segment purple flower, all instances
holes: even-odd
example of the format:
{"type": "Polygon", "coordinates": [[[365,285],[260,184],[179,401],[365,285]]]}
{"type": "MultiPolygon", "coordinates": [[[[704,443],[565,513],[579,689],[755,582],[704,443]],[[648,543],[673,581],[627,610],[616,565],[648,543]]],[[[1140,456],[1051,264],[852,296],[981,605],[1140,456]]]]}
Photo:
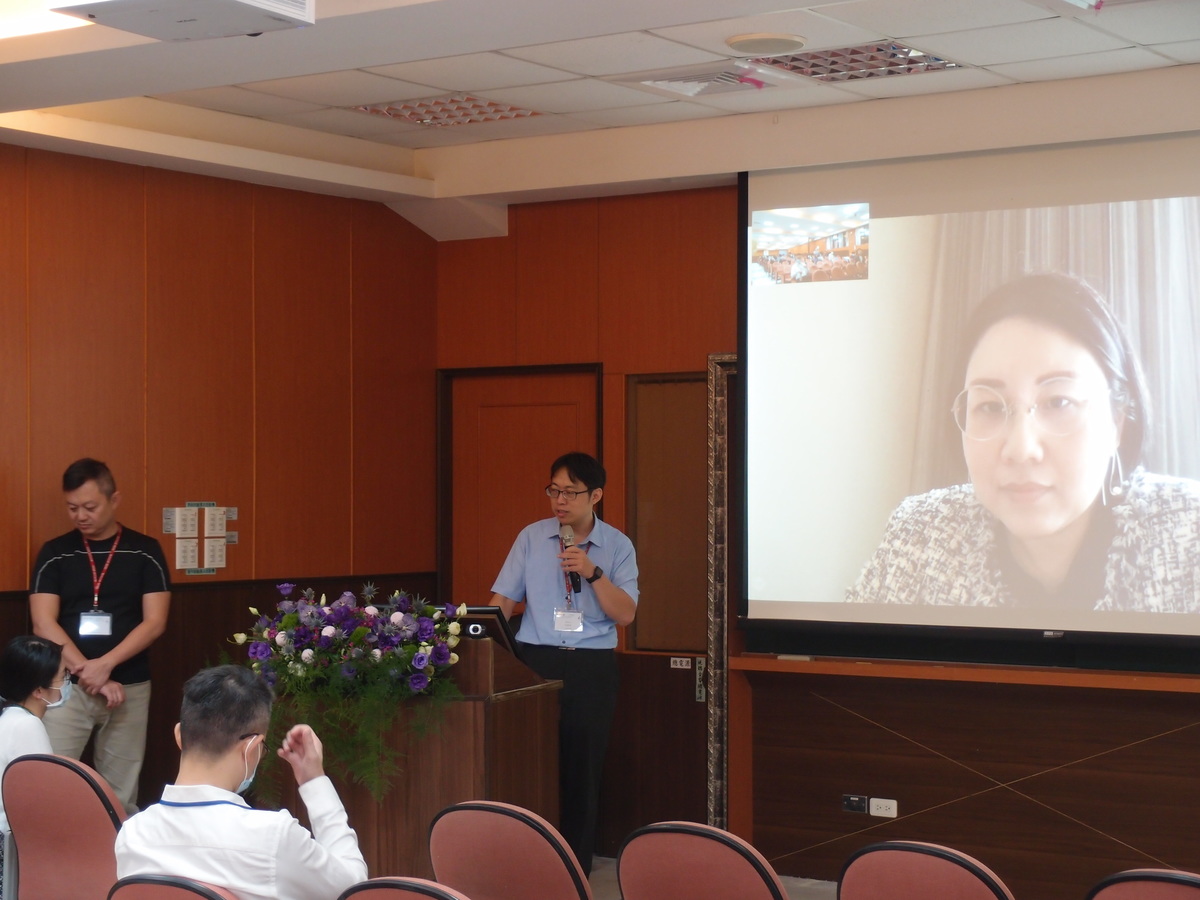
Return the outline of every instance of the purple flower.
{"type": "Polygon", "coordinates": [[[410,689],[415,693],[419,693],[425,690],[429,685],[429,677],[423,673],[418,672],[410,675],[408,680],[410,689]]]}
{"type": "Polygon", "coordinates": [[[272,653],[270,647],[267,643],[260,641],[255,641],[250,644],[248,648],[248,654],[251,659],[262,660],[268,659],[272,653]]]}
{"type": "Polygon", "coordinates": [[[411,640],[417,632],[417,624],[411,615],[405,613],[398,627],[398,634],[401,640],[406,641],[411,640]]]}
{"type": "Polygon", "coordinates": [[[277,590],[285,597],[289,597],[293,590],[295,589],[296,585],[292,583],[282,583],[277,585],[277,590]]]}
{"type": "Polygon", "coordinates": [[[353,679],[356,674],[356,670],[354,666],[348,663],[341,666],[340,673],[344,678],[353,679]]]}
{"type": "Polygon", "coordinates": [[[443,612],[448,619],[454,619],[457,615],[457,607],[450,603],[446,603],[443,608],[443,612]]]}
{"type": "Polygon", "coordinates": [[[334,641],[333,637],[323,635],[317,639],[316,646],[321,649],[328,649],[333,646],[334,641]]]}
{"type": "Polygon", "coordinates": [[[448,664],[450,660],[450,648],[443,642],[440,641],[434,644],[430,657],[432,662],[435,666],[444,666],[448,664]]]}
{"type": "Polygon", "coordinates": [[[356,604],[356,596],[351,592],[348,591],[344,593],[330,605],[335,608],[353,608],[356,604]]]}
{"type": "Polygon", "coordinates": [[[424,670],[429,664],[429,655],[423,652],[417,652],[412,659],[411,664],[414,670],[424,670]]]}
{"type": "Polygon", "coordinates": [[[420,641],[426,642],[432,639],[435,633],[435,623],[431,618],[422,616],[418,620],[417,636],[420,641]]]}
{"type": "Polygon", "coordinates": [[[396,599],[395,607],[398,611],[406,613],[411,612],[412,608],[412,602],[410,596],[404,593],[400,593],[396,599]]]}

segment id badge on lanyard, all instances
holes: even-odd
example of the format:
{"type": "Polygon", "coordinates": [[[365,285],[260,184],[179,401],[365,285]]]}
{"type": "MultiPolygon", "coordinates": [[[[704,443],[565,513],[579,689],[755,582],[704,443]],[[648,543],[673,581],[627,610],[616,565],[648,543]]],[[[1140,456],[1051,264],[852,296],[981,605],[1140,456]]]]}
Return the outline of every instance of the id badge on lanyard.
{"type": "Polygon", "coordinates": [[[112,636],[112,614],[99,608],[99,595],[101,585],[110,567],[117,550],[123,529],[118,525],[117,533],[102,570],[98,572],[89,542],[84,537],[83,540],[91,571],[93,590],[93,604],[90,610],[81,614],[78,633],[80,637],[112,636]]]}
{"type": "Polygon", "coordinates": [[[564,581],[565,593],[563,605],[555,608],[553,612],[554,632],[578,633],[583,631],[582,611],[577,607],[574,601],[574,593],[570,579],[570,575],[564,571],[564,581]]]}

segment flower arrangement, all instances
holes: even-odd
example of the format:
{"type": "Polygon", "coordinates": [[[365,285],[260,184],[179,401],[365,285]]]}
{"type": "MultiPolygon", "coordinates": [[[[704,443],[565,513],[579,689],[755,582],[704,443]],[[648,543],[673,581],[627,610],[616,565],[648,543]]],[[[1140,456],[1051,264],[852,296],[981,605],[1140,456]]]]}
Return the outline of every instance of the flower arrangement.
{"type": "Polygon", "coordinates": [[[271,726],[272,739],[287,729],[282,717],[310,723],[324,744],[327,769],[346,779],[363,785],[380,800],[398,769],[397,752],[388,735],[404,708],[414,711],[412,727],[428,728],[438,703],[460,695],[447,672],[456,662],[463,607],[433,605],[400,590],[381,600],[375,586],[367,583],[359,596],[347,591],[331,603],[310,589],[298,592],[292,583],[277,585],[282,597],[273,616],[249,608],[258,619],[249,631],[233,635],[233,643],[246,646],[250,667],[274,687],[282,700],[274,709],[271,726]],[[418,704],[404,702],[424,697],[433,702],[418,704]]]}

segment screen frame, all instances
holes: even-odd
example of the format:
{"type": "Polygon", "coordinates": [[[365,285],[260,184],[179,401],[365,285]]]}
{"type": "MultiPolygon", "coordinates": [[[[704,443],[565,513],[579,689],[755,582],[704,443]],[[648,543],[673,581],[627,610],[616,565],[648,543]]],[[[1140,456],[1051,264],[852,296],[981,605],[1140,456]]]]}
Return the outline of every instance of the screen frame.
{"type": "Polygon", "coordinates": [[[727,478],[731,489],[726,498],[730,535],[738,537],[729,544],[729,584],[737,588],[737,626],[744,636],[745,652],[804,658],[822,657],[1066,668],[1088,670],[1200,674],[1200,635],[1154,634],[1129,632],[1059,631],[962,625],[887,624],[749,616],[749,574],[745,559],[749,540],[748,508],[749,504],[747,372],[754,362],[747,355],[748,333],[750,234],[750,172],[740,172],[737,179],[738,373],[729,403],[727,478]]]}
{"type": "Polygon", "coordinates": [[[514,633],[501,608],[497,606],[469,606],[455,619],[463,625],[462,636],[464,640],[478,640],[488,636],[515,657],[520,658],[514,633]],[[484,630],[482,634],[470,634],[470,625],[481,625],[484,630]]]}

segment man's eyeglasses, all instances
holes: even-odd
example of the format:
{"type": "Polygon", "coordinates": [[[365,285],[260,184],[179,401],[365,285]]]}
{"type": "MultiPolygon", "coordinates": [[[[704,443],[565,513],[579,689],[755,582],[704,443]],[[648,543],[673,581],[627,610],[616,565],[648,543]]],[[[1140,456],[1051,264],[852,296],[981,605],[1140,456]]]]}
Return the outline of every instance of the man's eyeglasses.
{"type": "Polygon", "coordinates": [[[1029,405],[1010,403],[997,389],[984,385],[973,385],[963,390],[956,398],[952,410],[955,421],[962,433],[971,440],[986,441],[999,437],[1006,432],[1014,415],[1023,411],[1030,416],[1042,433],[1053,436],[1064,437],[1079,431],[1086,421],[1086,409],[1089,402],[1075,381],[1068,379],[1053,379],[1041,385],[1034,403],[1029,405]]]}
{"type": "Polygon", "coordinates": [[[561,496],[568,502],[574,501],[578,496],[590,493],[589,491],[563,490],[558,489],[548,485],[545,489],[546,495],[552,499],[556,500],[561,496]]]}

